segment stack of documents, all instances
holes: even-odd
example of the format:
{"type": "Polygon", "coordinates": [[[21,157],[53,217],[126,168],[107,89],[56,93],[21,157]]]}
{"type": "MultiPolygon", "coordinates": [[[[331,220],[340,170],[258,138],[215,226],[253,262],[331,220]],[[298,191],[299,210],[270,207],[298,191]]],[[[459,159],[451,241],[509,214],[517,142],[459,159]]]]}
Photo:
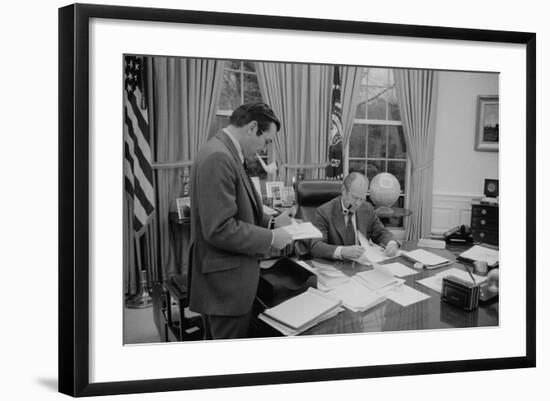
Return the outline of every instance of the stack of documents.
{"type": "Polygon", "coordinates": [[[355,312],[363,312],[375,306],[384,301],[386,297],[368,289],[357,280],[353,279],[346,283],[331,290],[327,294],[333,298],[341,300],[343,305],[348,309],[355,312]]]}
{"type": "Polygon", "coordinates": [[[416,262],[419,262],[424,265],[427,269],[431,269],[439,267],[446,265],[451,264],[451,261],[447,259],[435,254],[422,249],[415,249],[417,250],[410,251],[403,254],[406,257],[416,262]]]}
{"type": "Polygon", "coordinates": [[[380,265],[383,267],[388,270],[390,274],[396,277],[404,277],[416,274],[419,272],[417,271],[412,269],[398,262],[393,262],[395,263],[391,263],[380,265]]]}
{"type": "Polygon", "coordinates": [[[292,224],[282,227],[285,230],[292,236],[292,240],[308,239],[313,238],[322,238],[322,234],[312,223],[308,222],[303,222],[305,223],[292,224]]]}
{"type": "Polygon", "coordinates": [[[318,286],[319,289],[327,291],[341,285],[346,283],[349,281],[349,277],[346,275],[339,269],[331,265],[317,262],[313,260],[312,264],[316,268],[314,272],[317,276],[318,286]]]}
{"type": "Polygon", "coordinates": [[[312,327],[320,322],[336,315],[342,310],[341,305],[341,301],[333,298],[316,289],[310,287],[308,290],[272,308],[267,309],[259,315],[259,318],[286,335],[296,335],[312,327]]]}
{"type": "Polygon", "coordinates": [[[354,276],[362,284],[372,291],[377,291],[387,287],[394,286],[402,283],[403,281],[396,278],[386,272],[376,268],[371,270],[358,273],[354,276]]]}
{"type": "Polygon", "coordinates": [[[497,265],[499,262],[499,251],[481,246],[480,245],[476,245],[461,254],[457,259],[466,261],[470,262],[477,261],[485,261],[490,267],[497,265]]]}
{"type": "Polygon", "coordinates": [[[461,270],[457,268],[452,268],[441,272],[431,277],[426,278],[421,280],[417,280],[418,283],[427,287],[441,294],[442,282],[443,278],[451,275],[470,283],[474,283],[472,277],[474,278],[476,284],[481,284],[487,281],[487,277],[485,277],[473,274],[471,275],[466,271],[461,270]]]}

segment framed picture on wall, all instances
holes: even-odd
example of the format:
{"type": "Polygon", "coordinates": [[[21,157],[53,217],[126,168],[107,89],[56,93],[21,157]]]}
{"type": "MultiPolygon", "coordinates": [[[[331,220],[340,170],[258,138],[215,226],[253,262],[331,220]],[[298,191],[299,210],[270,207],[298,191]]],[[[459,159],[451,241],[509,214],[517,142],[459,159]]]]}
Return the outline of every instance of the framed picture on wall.
{"type": "MultiPolygon", "coordinates": [[[[302,18],[76,4],[59,9],[59,185],[60,189],[59,244],[59,391],[75,396],[165,391],[377,377],[533,367],[536,360],[535,269],[527,269],[534,261],[536,240],[535,175],[535,35],[531,33],[495,31],[302,18]],[[137,87],[121,85],[126,55],[138,57],[199,57],[231,61],[232,70],[250,75],[246,61],[338,66],[390,66],[401,71],[434,69],[464,71],[501,71],[500,85],[508,95],[502,112],[503,130],[499,132],[499,102],[496,96],[481,96],[478,102],[476,149],[497,151],[499,140],[527,144],[523,160],[518,161],[518,152],[504,153],[515,146],[502,147],[503,169],[501,191],[509,200],[499,210],[500,218],[514,227],[502,233],[502,243],[513,241],[513,246],[501,246],[504,264],[513,266],[499,286],[507,308],[487,307],[466,315],[441,301],[436,289],[429,293],[431,299],[404,306],[387,298],[367,311],[356,308],[330,309],[326,320],[303,320],[301,336],[248,338],[244,341],[193,341],[171,344],[150,343],[135,348],[122,343],[124,307],[121,295],[123,274],[113,274],[113,265],[122,265],[127,251],[122,244],[123,221],[132,221],[121,208],[113,207],[113,193],[120,193],[124,148],[124,95],[137,87]],[[239,35],[239,46],[227,47],[227,36],[239,35]],[[507,44],[516,63],[500,57],[507,44]],[[518,204],[524,208],[525,221],[518,221],[518,204]],[[432,330],[433,321],[451,329],[432,330]],[[525,113],[508,113],[521,108],[525,113]]],[[[369,128],[374,138],[391,138],[381,146],[370,146],[366,136],[351,144],[352,164],[364,173],[368,152],[374,153],[376,167],[399,170],[407,161],[398,160],[402,143],[394,120],[394,129],[382,132],[369,128]]],[[[392,119],[396,99],[383,90],[372,103],[367,95],[363,98],[365,119],[371,111],[392,119]]],[[[243,256],[218,252],[208,267],[224,274],[241,263],[243,256]]],[[[266,183],[267,196],[281,200],[284,192],[283,181],[266,183]]],[[[167,229],[169,209],[154,205],[158,227],[167,229]]],[[[332,265],[326,268],[327,279],[346,280],[332,265]]],[[[275,145],[285,136],[321,131],[296,130],[279,133],[275,145]]],[[[162,301],[158,309],[171,315],[173,305],[162,301]]],[[[159,238],[157,249],[171,250],[165,238],[159,238]]],[[[132,105],[140,117],[146,115],[141,102],[132,105]]],[[[375,87],[381,76],[373,73],[369,78],[375,87]]],[[[332,88],[332,74],[319,74],[329,79],[325,88],[332,88]]],[[[415,278],[410,277],[409,285],[420,291],[415,278]]],[[[143,262],[156,259],[154,248],[143,262]]],[[[321,143],[319,149],[328,150],[328,141],[321,143]]],[[[135,230],[138,247],[143,237],[135,230]]],[[[389,74],[382,77],[390,89],[389,74]]],[[[307,141],[300,145],[317,150],[307,141]]],[[[180,333],[189,328],[179,324],[180,333]]],[[[168,188],[173,181],[163,181],[168,188]]]]}
{"type": "Polygon", "coordinates": [[[478,96],[477,101],[477,112],[475,148],[476,151],[493,151],[495,152],[499,150],[499,96],[494,95],[490,96],[478,96]]]}

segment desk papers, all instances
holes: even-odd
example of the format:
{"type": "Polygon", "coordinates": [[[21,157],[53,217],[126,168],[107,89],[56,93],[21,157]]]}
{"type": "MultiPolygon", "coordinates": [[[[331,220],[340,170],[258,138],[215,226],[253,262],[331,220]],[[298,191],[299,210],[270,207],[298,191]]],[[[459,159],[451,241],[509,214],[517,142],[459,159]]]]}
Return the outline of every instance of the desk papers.
{"type": "MultiPolygon", "coordinates": [[[[472,279],[468,273],[468,272],[461,270],[457,268],[453,268],[440,272],[434,276],[419,280],[417,280],[418,283],[427,287],[441,294],[442,282],[443,278],[452,275],[470,283],[473,283],[472,279]]],[[[475,280],[475,284],[481,284],[487,281],[487,277],[472,274],[475,280]]]]}
{"type": "Polygon", "coordinates": [[[296,224],[292,224],[282,227],[286,231],[292,236],[292,240],[308,239],[313,238],[322,238],[322,234],[312,223],[307,222],[296,224]]]}
{"type": "Polygon", "coordinates": [[[402,263],[401,263],[396,262],[392,263],[381,265],[382,266],[389,270],[389,271],[393,276],[398,277],[404,277],[412,275],[419,273],[418,272],[402,264],[402,263]]]}
{"type": "Polygon", "coordinates": [[[337,315],[344,310],[342,307],[339,307],[334,310],[322,316],[308,324],[300,329],[293,329],[270,318],[262,313],[257,317],[286,336],[294,336],[299,334],[309,329],[317,324],[329,319],[337,315]]]}
{"type": "Polygon", "coordinates": [[[368,289],[357,280],[353,279],[346,283],[335,288],[329,291],[327,294],[336,299],[340,299],[345,307],[355,312],[361,311],[359,312],[365,311],[375,306],[384,301],[385,301],[386,297],[368,289]]]}
{"type": "Polygon", "coordinates": [[[383,254],[384,249],[379,245],[373,243],[364,236],[361,232],[357,230],[357,235],[360,243],[364,250],[364,253],[359,258],[353,259],[358,263],[369,266],[373,263],[377,263],[384,260],[389,258],[383,254]]]}
{"type": "Polygon", "coordinates": [[[499,263],[499,251],[481,246],[479,245],[475,245],[466,251],[460,254],[458,258],[469,261],[485,261],[489,266],[493,266],[499,263]]]}
{"type": "Polygon", "coordinates": [[[410,305],[421,301],[430,298],[430,296],[419,291],[413,288],[406,285],[401,285],[393,288],[385,293],[385,296],[388,298],[404,307],[406,307],[410,305]]]}
{"type": "Polygon", "coordinates": [[[265,205],[261,205],[263,206],[263,212],[269,215],[276,215],[278,212],[275,210],[265,205]]]}
{"type": "Polygon", "coordinates": [[[317,289],[309,287],[307,291],[289,299],[274,307],[264,310],[263,315],[293,330],[305,330],[305,327],[317,321],[327,314],[333,311],[341,305],[341,301],[333,299],[317,289]]]}
{"type": "Polygon", "coordinates": [[[428,269],[437,268],[451,263],[451,261],[447,259],[435,254],[422,249],[417,249],[404,253],[404,256],[416,262],[420,262],[422,264],[428,269]]]}
{"type": "Polygon", "coordinates": [[[316,269],[314,273],[317,275],[318,285],[319,289],[327,291],[345,283],[349,282],[349,277],[340,270],[333,266],[328,264],[324,264],[314,261],[312,263],[316,269]]]}
{"type": "Polygon", "coordinates": [[[380,269],[373,269],[368,271],[364,271],[356,274],[354,277],[370,290],[377,291],[389,286],[395,285],[400,283],[400,281],[391,275],[385,272],[380,269]]]}

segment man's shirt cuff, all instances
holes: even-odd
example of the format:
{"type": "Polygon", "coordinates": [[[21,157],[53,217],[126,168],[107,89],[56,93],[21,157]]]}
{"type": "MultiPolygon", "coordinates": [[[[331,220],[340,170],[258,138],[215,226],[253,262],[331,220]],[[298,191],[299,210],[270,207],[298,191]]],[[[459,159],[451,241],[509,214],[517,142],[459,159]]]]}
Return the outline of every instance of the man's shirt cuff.
{"type": "Polygon", "coordinates": [[[333,257],[335,259],[343,260],[341,259],[343,259],[341,255],[342,247],[343,246],[337,246],[337,247],[334,252],[333,257]]]}

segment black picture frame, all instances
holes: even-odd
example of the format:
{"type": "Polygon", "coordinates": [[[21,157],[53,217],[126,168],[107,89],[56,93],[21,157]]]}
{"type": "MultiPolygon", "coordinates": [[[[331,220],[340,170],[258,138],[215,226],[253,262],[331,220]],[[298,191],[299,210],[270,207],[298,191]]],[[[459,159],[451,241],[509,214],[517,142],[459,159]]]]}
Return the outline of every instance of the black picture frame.
{"type": "Polygon", "coordinates": [[[59,391],[72,396],[87,396],[227,387],[364,378],[534,367],[536,363],[536,316],[535,227],[536,161],[535,157],[536,83],[536,35],[533,33],[347,21],[164,9],[77,4],[59,8],[59,280],[59,391]],[[111,382],[90,382],[89,331],[89,227],[89,94],[89,25],[92,18],[181,23],[241,27],[361,34],[522,44],[526,47],[526,206],[526,290],[526,354],[519,357],[388,365],[204,376],[111,382]]]}

